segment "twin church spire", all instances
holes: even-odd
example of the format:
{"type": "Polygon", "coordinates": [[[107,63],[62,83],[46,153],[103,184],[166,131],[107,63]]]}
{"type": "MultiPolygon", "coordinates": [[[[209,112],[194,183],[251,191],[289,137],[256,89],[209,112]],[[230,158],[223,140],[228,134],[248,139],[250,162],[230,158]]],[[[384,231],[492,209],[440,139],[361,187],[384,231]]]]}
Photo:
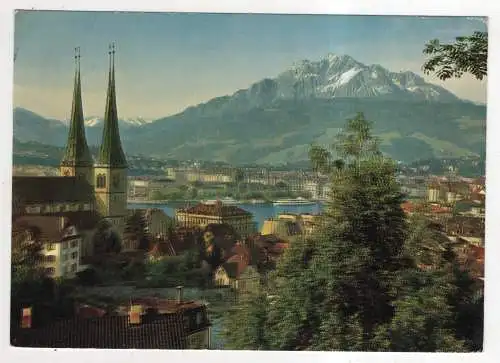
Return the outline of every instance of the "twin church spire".
{"type": "MultiPolygon", "coordinates": [[[[107,94],[106,106],[104,118],[104,125],[101,144],[97,158],[96,164],[103,167],[126,168],[127,166],[125,155],[122,148],[119,132],[116,99],[115,74],[115,46],[114,43],[109,46],[109,70],[107,94]]],[[[61,164],[62,166],[81,167],[87,167],[93,164],[92,157],[87,144],[85,133],[81,88],[80,65],[80,50],[79,47],[75,49],[75,76],[71,117],[69,134],[65,152],[61,164]]]]}
{"type": "Polygon", "coordinates": [[[75,69],[74,84],[72,108],[68,138],[64,155],[61,164],[62,166],[73,167],[87,167],[92,166],[93,161],[87,143],[85,134],[84,123],[81,88],[80,65],[80,50],[78,46],[75,50],[75,69]]]}

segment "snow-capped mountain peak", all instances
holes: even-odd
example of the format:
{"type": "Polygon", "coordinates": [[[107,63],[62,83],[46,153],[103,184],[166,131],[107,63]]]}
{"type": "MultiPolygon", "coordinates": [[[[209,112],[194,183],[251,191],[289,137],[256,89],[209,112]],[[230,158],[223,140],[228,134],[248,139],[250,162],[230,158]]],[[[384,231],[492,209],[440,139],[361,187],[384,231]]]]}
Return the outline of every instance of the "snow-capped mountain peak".
{"type": "Polygon", "coordinates": [[[377,64],[371,65],[364,65],[348,55],[339,55],[330,53],[316,61],[304,60],[294,63],[289,70],[282,73],[275,79],[279,97],[286,98],[307,98],[311,97],[322,98],[349,97],[372,97],[381,96],[399,99],[427,100],[447,102],[459,100],[456,96],[442,87],[428,83],[420,76],[409,71],[401,72],[392,72],[377,64]]]}
{"type": "MultiPolygon", "coordinates": [[[[140,117],[119,119],[119,123],[121,127],[139,127],[143,125],[151,123],[153,120],[143,118],[139,116],[140,117]]],[[[103,122],[103,118],[95,116],[85,117],[84,122],[85,126],[90,128],[102,126],[103,122]]],[[[69,126],[70,121],[69,119],[61,121],[65,124],[69,126]]]]}

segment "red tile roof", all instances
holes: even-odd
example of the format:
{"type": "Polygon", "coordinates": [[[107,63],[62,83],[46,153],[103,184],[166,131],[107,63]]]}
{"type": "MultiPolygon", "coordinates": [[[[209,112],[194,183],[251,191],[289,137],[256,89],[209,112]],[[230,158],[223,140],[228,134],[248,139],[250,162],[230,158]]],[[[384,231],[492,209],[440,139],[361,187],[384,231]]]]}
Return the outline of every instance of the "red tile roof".
{"type": "Polygon", "coordinates": [[[184,327],[182,314],[162,314],[143,318],[143,323],[136,325],[130,325],[128,316],[107,316],[85,319],[79,318],[60,321],[42,328],[24,329],[12,329],[11,334],[11,344],[20,347],[74,348],[135,349],[183,349],[187,348],[186,339],[186,331],[184,327]]]}
{"type": "Polygon", "coordinates": [[[35,240],[42,243],[47,242],[59,242],[63,240],[65,235],[64,231],[69,225],[67,220],[64,221],[64,227],[62,224],[63,217],[49,216],[22,216],[15,219],[13,223],[12,230],[13,233],[17,233],[27,231],[34,233],[35,240]]]}
{"type": "Polygon", "coordinates": [[[242,272],[246,269],[250,262],[248,257],[243,255],[233,255],[224,263],[222,265],[227,274],[231,278],[239,278],[242,272]]]}

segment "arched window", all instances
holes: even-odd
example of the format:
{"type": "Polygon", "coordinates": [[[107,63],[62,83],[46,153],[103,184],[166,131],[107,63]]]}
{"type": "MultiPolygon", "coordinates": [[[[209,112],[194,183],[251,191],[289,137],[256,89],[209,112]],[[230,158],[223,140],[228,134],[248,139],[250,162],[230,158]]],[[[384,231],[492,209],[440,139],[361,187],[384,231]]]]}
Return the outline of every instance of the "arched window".
{"type": "Polygon", "coordinates": [[[106,178],[105,174],[98,174],[96,178],[96,187],[99,188],[105,188],[106,186],[106,178]]]}

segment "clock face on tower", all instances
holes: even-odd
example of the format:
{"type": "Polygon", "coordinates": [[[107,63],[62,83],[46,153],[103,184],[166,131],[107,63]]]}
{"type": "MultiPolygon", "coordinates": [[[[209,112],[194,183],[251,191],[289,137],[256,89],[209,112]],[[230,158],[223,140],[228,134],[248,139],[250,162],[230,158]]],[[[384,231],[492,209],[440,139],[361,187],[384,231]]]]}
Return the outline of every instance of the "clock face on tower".
{"type": "Polygon", "coordinates": [[[119,175],[114,175],[113,178],[113,186],[114,188],[118,188],[120,184],[120,179],[119,175]]]}

